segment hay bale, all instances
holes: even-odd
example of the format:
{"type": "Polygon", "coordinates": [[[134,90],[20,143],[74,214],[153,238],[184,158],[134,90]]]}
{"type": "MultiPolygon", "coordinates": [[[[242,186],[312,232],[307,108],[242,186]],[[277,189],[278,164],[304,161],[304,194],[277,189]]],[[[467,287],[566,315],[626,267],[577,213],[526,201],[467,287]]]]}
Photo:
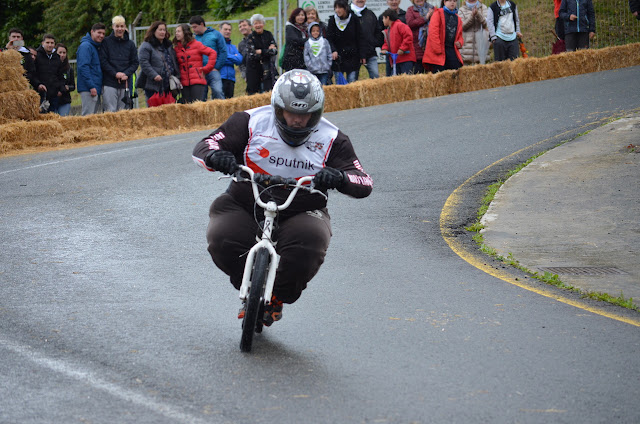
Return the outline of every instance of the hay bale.
{"type": "Polygon", "coordinates": [[[549,68],[544,60],[540,58],[520,58],[511,62],[511,70],[514,81],[514,84],[519,84],[556,78],[557,76],[550,72],[549,73],[549,68]]]}
{"type": "MultiPolygon", "coordinates": [[[[595,69],[600,70],[608,70],[637,65],[640,64],[640,43],[630,45],[609,47],[597,50],[598,54],[587,57],[595,62],[595,69]]],[[[575,53],[588,52],[583,50],[575,53]]]]}
{"type": "MultiPolygon", "coordinates": [[[[30,147],[62,145],[96,140],[104,142],[164,135],[171,132],[196,130],[217,126],[235,112],[270,104],[270,93],[266,93],[223,100],[213,100],[185,105],[166,105],[154,108],[131,110],[80,117],[76,116],[62,118],[54,114],[42,115],[38,113],[39,97],[32,89],[0,93],[0,154],[6,153],[30,147]],[[19,119],[28,119],[33,122],[27,123],[19,119]]],[[[325,111],[329,112],[342,110],[499,87],[629,66],[640,65],[640,43],[629,45],[611,47],[597,50],[585,50],[540,58],[531,58],[492,63],[487,65],[465,66],[458,70],[447,71],[436,74],[403,75],[390,78],[370,79],[342,86],[333,85],[325,87],[325,111]]],[[[0,87],[20,87],[20,83],[2,85],[2,81],[25,79],[22,75],[19,53],[12,51],[0,54],[0,65],[8,64],[8,70],[13,69],[11,78],[0,79],[0,87]]]]}
{"type": "Polygon", "coordinates": [[[29,90],[29,84],[25,76],[24,77],[25,71],[21,63],[23,59],[21,54],[14,50],[9,50],[0,52],[0,69],[3,69],[0,73],[0,92],[17,91],[29,90]]]}
{"type": "Polygon", "coordinates": [[[23,67],[19,65],[5,68],[0,73],[0,87],[4,87],[0,92],[9,91],[20,91],[25,90],[30,88],[29,83],[24,75],[25,71],[23,67]],[[19,88],[11,88],[10,85],[14,85],[19,88]]]}
{"type": "MultiPolygon", "coordinates": [[[[8,49],[0,52],[0,68],[4,70],[7,69],[23,69],[21,64],[22,56],[20,53],[12,49],[8,49]]],[[[3,73],[0,73],[0,80],[3,80],[7,78],[3,73]]]]}
{"type": "Polygon", "coordinates": [[[21,120],[30,120],[37,119],[39,111],[40,98],[38,94],[29,88],[29,84],[24,75],[24,69],[21,64],[22,55],[14,50],[8,50],[0,53],[0,83],[0,124],[21,120]]]}
{"type": "Polygon", "coordinates": [[[415,83],[416,91],[416,95],[419,95],[419,98],[427,98],[436,96],[435,91],[435,82],[434,75],[430,73],[414,75],[413,79],[415,83]]]}
{"type": "Polygon", "coordinates": [[[333,85],[324,87],[325,95],[325,111],[330,112],[351,109],[359,107],[360,97],[358,84],[352,83],[354,84],[342,85],[333,85]]]}
{"type": "Polygon", "coordinates": [[[457,85],[457,92],[466,92],[491,88],[494,83],[492,77],[489,73],[485,65],[476,65],[474,66],[463,66],[458,70],[457,85]]]}
{"type": "Polygon", "coordinates": [[[17,119],[26,120],[33,120],[38,119],[39,112],[40,96],[34,91],[29,89],[20,91],[0,92],[0,115],[4,118],[13,120],[17,119]]]}
{"type": "Polygon", "coordinates": [[[16,92],[21,91],[30,90],[29,84],[25,78],[20,79],[15,79],[0,81],[0,93],[12,92],[16,92]]]}
{"type": "Polygon", "coordinates": [[[394,84],[389,77],[384,79],[370,79],[357,82],[358,94],[358,107],[365,107],[388,103],[394,101],[392,96],[395,95],[393,88],[394,84]]]}
{"type": "Polygon", "coordinates": [[[457,92],[458,74],[458,70],[447,70],[434,74],[434,92],[435,96],[442,96],[452,94],[457,92]]]}
{"type": "Polygon", "coordinates": [[[496,88],[505,86],[514,85],[515,81],[512,73],[511,62],[509,61],[501,61],[483,65],[476,65],[484,68],[485,76],[485,88],[496,88]]]}
{"type": "Polygon", "coordinates": [[[53,146],[56,135],[63,133],[62,125],[56,120],[45,120],[41,121],[24,122],[23,121],[2,125],[0,133],[0,153],[3,154],[21,150],[32,147],[44,146],[48,147],[53,146]]]}

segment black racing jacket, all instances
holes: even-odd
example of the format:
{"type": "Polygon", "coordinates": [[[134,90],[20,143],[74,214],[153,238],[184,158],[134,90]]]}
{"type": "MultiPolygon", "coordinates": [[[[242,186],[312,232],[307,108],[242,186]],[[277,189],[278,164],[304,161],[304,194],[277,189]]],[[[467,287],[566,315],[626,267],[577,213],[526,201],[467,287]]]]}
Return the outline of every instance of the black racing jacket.
{"type": "MultiPolygon", "coordinates": [[[[209,135],[197,143],[193,151],[193,158],[196,163],[209,171],[215,171],[205,165],[205,158],[213,150],[227,150],[234,154],[237,162],[251,167],[249,150],[254,136],[250,123],[251,113],[260,109],[271,108],[268,106],[248,111],[235,113],[223,124],[209,135]]],[[[373,181],[360,164],[349,138],[337,129],[337,136],[333,139],[325,141],[332,144],[328,155],[324,160],[324,166],[342,170],[347,174],[347,180],[344,186],[338,190],[342,193],[358,199],[366,197],[371,193],[373,186],[373,181]]],[[[300,190],[290,207],[282,213],[287,217],[301,212],[325,208],[327,201],[323,196],[300,190]]],[[[253,214],[254,202],[251,184],[246,182],[231,182],[227,191],[249,212],[253,214]]],[[[269,191],[277,203],[282,203],[289,193],[289,189],[277,188],[269,191]]],[[[307,168],[302,172],[307,175],[315,175],[321,167],[307,168]]],[[[275,150],[284,142],[279,138],[270,136],[275,150]]],[[[303,145],[294,149],[305,149],[312,146],[303,145]]],[[[317,137],[313,139],[322,141],[323,137],[317,137]]],[[[328,121],[323,120],[329,125],[328,121]]]]}

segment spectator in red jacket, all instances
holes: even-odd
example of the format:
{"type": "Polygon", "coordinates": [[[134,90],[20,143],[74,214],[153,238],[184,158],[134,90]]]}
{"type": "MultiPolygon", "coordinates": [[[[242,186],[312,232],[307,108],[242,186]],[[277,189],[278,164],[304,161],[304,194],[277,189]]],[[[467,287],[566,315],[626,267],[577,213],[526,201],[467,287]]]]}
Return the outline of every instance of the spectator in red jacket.
{"type": "Polygon", "coordinates": [[[441,7],[435,11],[431,19],[429,29],[425,52],[423,58],[423,63],[429,67],[433,73],[439,72],[444,70],[460,68],[463,64],[463,60],[460,51],[464,40],[462,35],[463,25],[461,18],[457,14],[457,0],[442,0],[441,7]]]}
{"type": "Polygon", "coordinates": [[[393,58],[395,58],[396,64],[396,74],[412,74],[416,59],[413,43],[413,34],[408,25],[399,20],[397,12],[389,8],[381,14],[384,26],[388,29],[385,32],[385,41],[380,51],[384,54],[389,53],[389,64],[393,68],[393,58]],[[392,58],[391,54],[397,54],[397,57],[392,58]]]}
{"type": "Polygon", "coordinates": [[[183,86],[182,93],[182,103],[190,103],[204,98],[207,85],[205,77],[214,67],[216,63],[217,54],[215,50],[194,39],[192,31],[189,25],[182,24],[176,27],[175,36],[173,41],[180,72],[180,79],[183,86]],[[208,61],[206,65],[203,64],[203,57],[208,56],[208,61]]]}

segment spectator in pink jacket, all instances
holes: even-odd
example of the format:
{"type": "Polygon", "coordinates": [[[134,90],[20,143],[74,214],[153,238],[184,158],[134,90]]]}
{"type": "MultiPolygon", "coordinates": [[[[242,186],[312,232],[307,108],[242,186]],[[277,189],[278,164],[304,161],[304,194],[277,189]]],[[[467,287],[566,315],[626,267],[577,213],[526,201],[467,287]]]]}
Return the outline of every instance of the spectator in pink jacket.
{"type": "Polygon", "coordinates": [[[400,21],[397,12],[389,8],[381,14],[384,26],[386,27],[384,44],[382,45],[381,52],[385,54],[389,53],[389,63],[393,68],[393,59],[395,59],[396,65],[396,74],[412,74],[416,59],[413,43],[413,35],[411,30],[408,25],[400,21]],[[391,55],[397,54],[396,57],[391,55]]]}
{"type": "Polygon", "coordinates": [[[462,36],[463,24],[461,19],[458,15],[457,0],[442,0],[441,7],[435,11],[431,19],[425,52],[423,58],[423,63],[430,68],[433,73],[451,69],[457,69],[464,65],[460,50],[464,41],[462,36]]]}
{"type": "Polygon", "coordinates": [[[190,103],[204,98],[207,85],[205,77],[215,66],[217,55],[216,51],[209,47],[194,39],[192,31],[188,24],[182,24],[176,27],[175,36],[173,41],[180,72],[180,79],[183,86],[181,103],[190,103]],[[203,65],[203,57],[208,56],[207,66],[203,65]]]}
{"type": "Polygon", "coordinates": [[[406,22],[412,31],[413,35],[413,42],[416,58],[416,64],[414,67],[414,74],[420,73],[424,73],[425,69],[422,64],[422,61],[428,33],[428,25],[435,9],[434,6],[429,3],[425,0],[412,0],[412,5],[406,10],[406,22]]]}

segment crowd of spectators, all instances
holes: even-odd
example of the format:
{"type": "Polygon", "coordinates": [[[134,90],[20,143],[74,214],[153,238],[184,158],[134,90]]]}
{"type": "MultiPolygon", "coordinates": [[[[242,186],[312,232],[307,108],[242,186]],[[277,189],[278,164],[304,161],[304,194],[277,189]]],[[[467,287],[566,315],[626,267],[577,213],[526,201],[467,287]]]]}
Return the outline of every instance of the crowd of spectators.
{"type": "MultiPolygon", "coordinates": [[[[270,91],[279,74],[278,64],[282,70],[309,69],[323,84],[350,83],[359,79],[361,65],[372,79],[379,77],[378,58],[384,59],[386,76],[440,71],[478,63],[483,64],[490,60],[492,48],[494,61],[513,60],[519,56],[522,37],[518,8],[514,0],[496,0],[487,5],[478,0],[440,0],[435,5],[426,0],[411,0],[412,5],[405,11],[399,7],[401,0],[387,0],[388,9],[378,16],[366,6],[367,0],[334,0],[333,13],[324,23],[313,6],[293,9],[285,26],[285,43],[280,50],[272,33],[264,28],[266,19],[258,13],[237,23],[242,39],[236,46],[231,43],[232,24],[224,21],[218,29],[207,26],[202,16],[196,16],[175,28],[173,39],[165,22],[157,21],[150,25],[139,48],[130,40],[124,16],[115,16],[112,20],[112,30],[108,37],[105,24],[96,23],[82,39],[77,51],[77,83],[68,59],[67,47],[50,34],[43,35],[42,44],[35,49],[24,46],[24,33],[18,28],[11,28],[6,49],[14,49],[21,53],[26,79],[41,97],[41,113],[55,112],[65,117],[70,112],[71,92],[77,89],[82,103],[82,116],[100,111],[113,112],[131,107],[138,88],[144,90],[147,106],[154,106],[153,97],[170,95],[173,101],[184,103],[207,100],[210,89],[212,99],[232,98],[235,93],[236,66],[245,82],[247,95],[270,91]]],[[[568,51],[587,48],[595,35],[595,14],[592,0],[554,0],[555,32],[568,51]]],[[[640,20],[640,0],[629,0],[630,12],[640,20]]]]}

